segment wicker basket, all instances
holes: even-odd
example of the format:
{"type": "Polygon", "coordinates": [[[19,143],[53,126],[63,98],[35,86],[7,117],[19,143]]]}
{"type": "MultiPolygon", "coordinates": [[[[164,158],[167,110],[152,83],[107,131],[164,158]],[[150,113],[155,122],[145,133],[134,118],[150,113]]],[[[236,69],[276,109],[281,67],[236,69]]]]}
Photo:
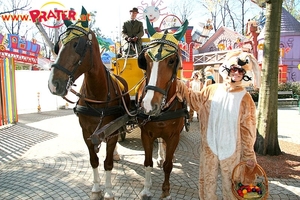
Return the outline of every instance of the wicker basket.
{"type": "Polygon", "coordinates": [[[234,169],[232,175],[232,191],[235,197],[240,200],[266,200],[268,196],[269,193],[268,188],[268,180],[265,172],[261,166],[257,164],[257,166],[260,171],[263,175],[262,177],[257,177],[257,182],[251,184],[254,186],[257,186],[257,184],[262,192],[261,194],[257,194],[256,192],[250,192],[245,198],[241,196],[238,194],[238,190],[240,187],[241,186],[239,182],[234,181],[235,173],[237,173],[238,168],[246,165],[246,162],[240,162],[234,169]]]}

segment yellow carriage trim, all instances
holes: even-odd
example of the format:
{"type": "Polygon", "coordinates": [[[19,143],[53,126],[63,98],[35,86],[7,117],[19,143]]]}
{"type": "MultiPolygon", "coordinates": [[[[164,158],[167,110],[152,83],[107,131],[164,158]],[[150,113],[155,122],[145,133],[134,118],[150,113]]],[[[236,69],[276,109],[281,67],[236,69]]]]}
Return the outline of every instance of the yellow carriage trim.
{"type": "Polygon", "coordinates": [[[143,79],[144,75],[144,74],[143,70],[138,67],[138,65],[137,58],[126,58],[121,58],[115,59],[117,58],[112,58],[111,63],[112,63],[111,66],[114,74],[121,76],[124,80],[125,79],[128,85],[129,90],[131,90],[130,92],[130,96],[135,96],[135,90],[133,89],[140,80],[143,79]],[[123,65],[127,64],[126,65],[126,66],[123,65]]]}

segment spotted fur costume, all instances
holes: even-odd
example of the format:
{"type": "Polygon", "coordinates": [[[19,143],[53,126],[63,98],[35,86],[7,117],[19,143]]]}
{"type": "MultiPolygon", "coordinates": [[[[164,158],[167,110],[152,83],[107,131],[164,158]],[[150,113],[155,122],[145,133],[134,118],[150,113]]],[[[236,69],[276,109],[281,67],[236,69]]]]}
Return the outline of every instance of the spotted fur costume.
{"type": "MultiPolygon", "coordinates": [[[[256,139],[256,108],[251,96],[244,88],[242,82],[231,82],[227,74],[223,72],[227,76],[223,76],[225,82],[220,84],[219,83],[210,85],[200,92],[189,91],[190,106],[198,112],[200,120],[200,132],[201,136],[200,147],[199,187],[199,196],[201,200],[214,200],[218,199],[216,192],[217,188],[218,173],[220,172],[222,183],[222,194],[223,200],[232,200],[236,199],[232,193],[231,188],[231,178],[234,167],[242,161],[247,161],[251,160],[256,164],[256,158],[253,146],[256,139]]],[[[251,173],[245,174],[242,169],[237,175],[241,182],[248,184],[253,181],[253,177],[251,173]]],[[[237,64],[238,58],[245,55],[238,54],[228,55],[228,62],[219,68],[229,68],[228,63],[233,64],[237,64]]],[[[252,69],[252,65],[258,63],[253,63],[249,59],[247,65],[252,69]]],[[[252,56],[246,55],[247,60],[252,56]]]]}

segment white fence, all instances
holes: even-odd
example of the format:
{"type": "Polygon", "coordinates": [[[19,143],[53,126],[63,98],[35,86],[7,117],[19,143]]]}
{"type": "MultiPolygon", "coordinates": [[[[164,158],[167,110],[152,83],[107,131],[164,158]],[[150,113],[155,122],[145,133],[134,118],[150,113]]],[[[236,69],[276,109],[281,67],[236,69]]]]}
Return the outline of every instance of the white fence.
{"type": "MultiPolygon", "coordinates": [[[[41,109],[41,112],[46,111],[56,110],[62,107],[66,106],[66,101],[60,97],[55,95],[51,94],[48,88],[48,79],[51,71],[38,71],[20,70],[16,70],[16,86],[17,106],[18,114],[21,114],[38,112],[38,105],[41,109]]],[[[76,82],[77,86],[75,89],[78,92],[82,82],[81,76],[76,82]]],[[[76,101],[78,99],[73,95],[69,95],[69,97],[72,101],[76,101]]],[[[70,108],[74,107],[73,103],[69,105],[70,108]]]]}

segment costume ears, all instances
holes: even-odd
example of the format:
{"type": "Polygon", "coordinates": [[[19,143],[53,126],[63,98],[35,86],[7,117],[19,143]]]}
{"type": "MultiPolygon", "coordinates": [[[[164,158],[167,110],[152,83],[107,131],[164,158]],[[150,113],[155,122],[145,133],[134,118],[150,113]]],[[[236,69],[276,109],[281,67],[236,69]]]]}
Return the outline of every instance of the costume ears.
{"type": "Polygon", "coordinates": [[[249,54],[249,59],[252,65],[251,67],[252,69],[251,68],[253,75],[253,86],[257,88],[260,88],[261,82],[261,73],[258,62],[255,57],[251,54],[249,54]]]}

